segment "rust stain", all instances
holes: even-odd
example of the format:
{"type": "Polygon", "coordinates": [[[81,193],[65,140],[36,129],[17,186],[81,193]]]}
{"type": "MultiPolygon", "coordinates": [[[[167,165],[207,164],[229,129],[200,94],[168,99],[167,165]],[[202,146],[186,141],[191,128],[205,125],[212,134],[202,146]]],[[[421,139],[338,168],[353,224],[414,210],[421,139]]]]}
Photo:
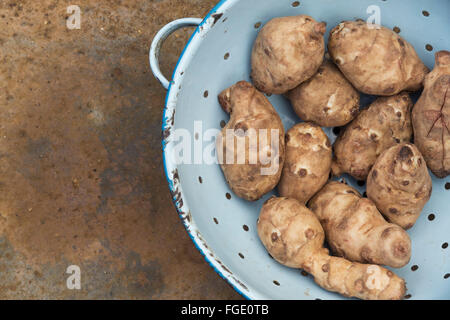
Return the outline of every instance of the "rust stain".
{"type": "Polygon", "coordinates": [[[216,24],[219,19],[223,16],[223,13],[216,13],[212,15],[213,19],[214,19],[213,24],[214,25],[216,24]]]}
{"type": "Polygon", "coordinates": [[[249,291],[247,286],[245,285],[239,280],[235,277],[234,276],[232,277],[235,282],[242,288],[240,289],[243,289],[248,292],[249,291]]]}
{"type": "MultiPolygon", "coordinates": [[[[203,260],[186,233],[172,205],[163,170],[160,131],[165,92],[149,72],[147,59],[149,40],[165,23],[186,16],[204,16],[216,3],[212,0],[199,0],[195,6],[183,0],[168,0],[140,2],[127,0],[118,2],[86,0],[78,1],[82,14],[81,30],[67,30],[66,2],[55,0],[7,0],[0,5],[0,84],[0,238],[0,298],[39,299],[90,299],[121,298],[142,299],[187,298],[198,299],[214,297],[225,299],[239,297],[203,260]],[[66,267],[73,264],[79,265],[82,272],[82,289],[74,291],[66,289],[66,267]]],[[[192,30],[180,32],[178,37],[170,37],[162,49],[161,65],[164,74],[170,74],[192,30]]],[[[174,123],[174,112],[168,122],[174,123]]],[[[164,139],[170,135],[168,131],[163,134],[164,139]]],[[[172,195],[180,200],[179,192],[172,195]]]]}

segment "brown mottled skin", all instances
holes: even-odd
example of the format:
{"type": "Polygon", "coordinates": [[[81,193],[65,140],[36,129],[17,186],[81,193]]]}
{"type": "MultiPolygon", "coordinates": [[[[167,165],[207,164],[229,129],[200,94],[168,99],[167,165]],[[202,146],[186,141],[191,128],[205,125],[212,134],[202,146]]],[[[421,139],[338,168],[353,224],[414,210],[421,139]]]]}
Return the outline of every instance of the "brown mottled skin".
{"type": "Polygon", "coordinates": [[[424,206],[430,198],[432,189],[432,182],[424,159],[419,150],[412,144],[400,144],[390,148],[382,153],[377,160],[370,173],[367,180],[367,196],[372,200],[383,215],[391,222],[400,226],[405,229],[409,229],[414,225],[420,214],[424,206]]]}
{"type": "Polygon", "coordinates": [[[284,135],[284,128],[279,116],[267,98],[248,82],[241,81],[220,93],[218,98],[223,110],[230,114],[230,119],[217,138],[218,159],[222,159],[221,166],[226,179],[233,192],[238,196],[249,201],[257,200],[270,191],[278,184],[281,174],[284,161],[285,148],[284,135]],[[266,143],[261,145],[262,134],[259,129],[267,129],[266,143]],[[267,154],[269,162],[264,164],[260,155],[267,154]],[[231,130],[231,137],[232,141],[228,142],[226,138],[227,130],[231,130]],[[233,151],[242,143],[243,151],[233,151]],[[227,163],[227,156],[231,155],[232,163],[227,163]],[[276,135],[271,134],[272,129],[277,130],[276,135]],[[239,163],[239,157],[243,155],[243,160],[239,163]],[[260,143],[251,143],[252,139],[260,143]],[[252,164],[252,157],[257,160],[252,164]]]}
{"type": "Polygon", "coordinates": [[[382,267],[375,265],[352,262],[344,258],[330,256],[328,250],[323,247],[324,239],[324,231],[317,217],[307,208],[296,200],[291,198],[274,198],[268,200],[262,207],[257,226],[258,235],[263,244],[273,258],[280,263],[291,268],[301,268],[313,275],[315,282],[326,290],[337,292],[348,297],[356,297],[361,299],[374,300],[378,299],[383,300],[391,299],[396,300],[402,299],[406,290],[405,281],[390,271],[382,267]]]}
{"type": "Polygon", "coordinates": [[[411,242],[407,233],[399,226],[386,222],[372,201],[366,198],[362,198],[358,191],[344,183],[334,181],[329,183],[311,199],[308,205],[320,221],[325,231],[328,242],[334,253],[356,262],[380,264],[398,268],[402,267],[409,262],[411,255],[411,242]]]}
{"type": "Polygon", "coordinates": [[[363,110],[346,128],[344,132],[338,137],[334,145],[334,152],[335,158],[333,159],[332,170],[333,174],[337,176],[343,173],[347,173],[360,180],[365,180],[371,168],[380,154],[388,148],[398,143],[403,143],[410,142],[412,135],[411,117],[410,112],[412,106],[412,102],[408,94],[404,92],[398,95],[390,97],[380,97],[371,104],[368,109],[363,110]]]}
{"type": "Polygon", "coordinates": [[[356,117],[359,111],[359,103],[360,101],[359,94],[342,74],[336,66],[328,60],[325,60],[315,75],[292,90],[287,95],[295,112],[303,121],[312,121],[322,126],[327,127],[344,126],[356,117]]]}
{"type": "Polygon", "coordinates": [[[281,196],[294,198],[304,204],[328,181],[331,166],[332,154],[330,141],[327,136],[319,126],[313,123],[303,122],[291,128],[286,134],[286,150],[285,161],[282,173],[281,179],[278,185],[278,190],[281,196]]]}
{"type": "Polygon", "coordinates": [[[325,48],[323,36],[326,30],[326,23],[319,23],[309,16],[303,15],[298,16],[282,17],[273,19],[264,26],[259,33],[254,44],[251,57],[252,80],[256,88],[263,92],[273,94],[282,94],[294,88],[314,75],[322,62],[325,48]]]}
{"type": "Polygon", "coordinates": [[[394,95],[402,91],[416,91],[420,89],[425,76],[429,71],[420,59],[412,46],[395,32],[382,26],[371,25],[361,20],[359,21],[344,21],[331,30],[328,45],[328,50],[333,60],[355,88],[364,93],[373,95],[388,96],[394,95]]]}
{"type": "Polygon", "coordinates": [[[413,109],[412,118],[415,136],[414,142],[423,155],[429,168],[439,178],[444,178],[450,174],[450,51],[441,51],[436,54],[434,70],[425,78],[424,87],[424,91],[413,109]]]}

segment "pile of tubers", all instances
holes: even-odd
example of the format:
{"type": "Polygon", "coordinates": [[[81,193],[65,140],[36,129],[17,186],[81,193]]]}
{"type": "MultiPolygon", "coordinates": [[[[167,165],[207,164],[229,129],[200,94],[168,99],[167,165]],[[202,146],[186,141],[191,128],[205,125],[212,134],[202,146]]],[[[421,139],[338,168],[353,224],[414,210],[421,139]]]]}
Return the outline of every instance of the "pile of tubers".
{"type": "Polygon", "coordinates": [[[342,22],[330,31],[327,55],[324,38],[326,24],[306,15],[272,19],[259,31],[251,55],[251,83],[242,80],[219,94],[219,103],[231,119],[217,138],[218,156],[233,160],[242,157],[240,164],[235,161],[220,162],[226,181],[237,196],[250,201],[257,200],[276,187],[280,197],[273,196],[263,204],[257,223],[258,236],[271,256],[285,266],[304,269],[314,277],[316,283],[325,289],[350,297],[365,299],[403,299],[406,291],[405,281],[383,266],[401,268],[409,262],[411,255],[411,241],[406,230],[413,227],[433,191],[429,170],[440,179],[450,175],[450,51],[441,51],[436,54],[435,67],[431,73],[420,59],[411,44],[390,29],[369,24],[361,20],[342,22]],[[290,101],[294,111],[304,121],[295,125],[285,133],[281,119],[264,94],[282,94],[290,101]],[[345,183],[330,179],[345,173],[367,183],[367,198],[345,183]],[[344,127],[333,146],[321,127],[344,127]],[[367,108],[360,110],[360,93],[380,96],[367,108]],[[415,105],[407,94],[423,88],[423,92],[415,105]],[[270,155],[270,162],[251,162],[262,153],[270,155]],[[244,154],[233,154],[235,145],[244,146],[244,154]],[[262,174],[267,168],[272,168],[271,174],[262,174]],[[331,251],[324,247],[325,239],[331,251]]]}

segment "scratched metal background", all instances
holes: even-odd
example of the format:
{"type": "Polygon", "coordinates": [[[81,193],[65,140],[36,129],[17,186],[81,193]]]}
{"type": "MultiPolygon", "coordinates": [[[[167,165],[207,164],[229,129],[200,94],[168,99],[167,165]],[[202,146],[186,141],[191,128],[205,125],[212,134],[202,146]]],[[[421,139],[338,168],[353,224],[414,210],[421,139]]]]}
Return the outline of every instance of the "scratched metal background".
{"type": "MultiPolygon", "coordinates": [[[[161,123],[165,92],[149,71],[148,50],[151,39],[163,25],[175,19],[190,16],[203,18],[214,5],[216,0],[116,0],[38,1],[0,0],[0,299],[237,299],[242,298],[208,266],[190,240],[173,206],[163,171],[161,148],[161,123]],[[78,4],[82,11],[81,30],[67,30],[66,25],[68,4],[78,4]],[[80,290],[67,290],[65,269],[72,264],[79,265],[82,273],[80,290]]],[[[166,75],[170,74],[192,30],[175,32],[166,42],[162,50],[161,65],[166,75]]]]}

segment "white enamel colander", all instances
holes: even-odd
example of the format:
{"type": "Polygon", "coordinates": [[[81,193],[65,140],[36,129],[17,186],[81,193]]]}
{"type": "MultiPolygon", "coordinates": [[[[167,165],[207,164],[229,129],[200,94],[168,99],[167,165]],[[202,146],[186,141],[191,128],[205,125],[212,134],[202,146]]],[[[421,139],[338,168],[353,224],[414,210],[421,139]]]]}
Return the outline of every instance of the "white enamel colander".
{"type": "MultiPolygon", "coordinates": [[[[224,89],[240,80],[250,81],[250,52],[258,31],[266,22],[275,17],[307,14],[319,21],[327,21],[327,33],[342,20],[367,19],[375,12],[380,12],[381,24],[396,31],[414,46],[420,57],[431,70],[434,66],[434,54],[440,50],[450,50],[450,0],[304,0],[300,1],[282,0],[223,0],[203,19],[187,18],[174,21],[163,27],[154,39],[150,51],[150,62],[153,73],[167,90],[167,96],[162,127],[165,170],[174,203],[185,226],[194,243],[214,269],[240,293],[250,299],[342,299],[340,295],[325,290],[316,285],[311,277],[303,272],[280,265],[269,256],[257,236],[256,221],[263,202],[274,193],[268,194],[257,202],[248,202],[235,196],[227,184],[218,164],[177,164],[174,159],[178,138],[175,133],[177,129],[185,129],[191,138],[193,150],[195,141],[204,138],[205,131],[210,128],[220,129],[220,123],[228,120],[228,116],[221,110],[216,96],[224,89]],[[197,26],[181,56],[170,82],[161,74],[158,64],[159,49],[169,34],[182,27],[197,26]],[[201,129],[196,121],[201,121],[201,129]]],[[[415,226],[408,232],[412,240],[412,255],[409,265],[394,271],[406,280],[408,289],[406,299],[450,299],[450,236],[450,177],[439,179],[433,176],[433,193],[415,226]]],[[[286,130],[300,121],[293,112],[287,100],[281,96],[274,95],[269,98],[281,117],[286,130]]],[[[366,187],[347,177],[349,183],[363,193],[366,187]]],[[[326,132],[334,143],[337,131],[326,127],[326,132]]],[[[375,98],[362,96],[362,108],[375,98]]]]}

